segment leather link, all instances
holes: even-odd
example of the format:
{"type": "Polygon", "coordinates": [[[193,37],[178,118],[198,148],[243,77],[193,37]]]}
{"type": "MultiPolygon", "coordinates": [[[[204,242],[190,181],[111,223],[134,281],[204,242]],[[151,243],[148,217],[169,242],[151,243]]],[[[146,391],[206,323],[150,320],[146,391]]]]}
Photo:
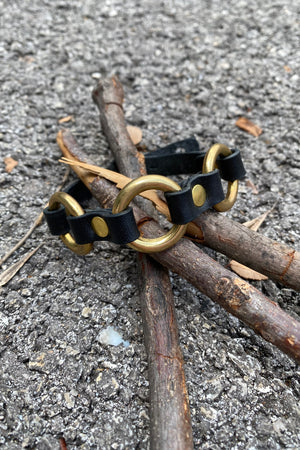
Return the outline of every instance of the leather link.
{"type": "Polygon", "coordinates": [[[199,145],[196,139],[194,137],[173,143],[167,146],[145,154],[145,161],[147,174],[154,174],[167,176],[172,175],[185,174],[201,172],[205,154],[205,152],[200,152],[199,145]]]}
{"type": "MultiPolygon", "coordinates": [[[[206,152],[200,150],[199,145],[196,139],[194,137],[174,143],[167,146],[145,154],[145,162],[148,175],[149,174],[159,174],[167,176],[169,175],[190,174],[201,172],[206,152]]],[[[226,181],[230,181],[239,180],[245,177],[246,172],[244,168],[239,150],[235,149],[231,149],[232,154],[224,158],[221,154],[217,159],[217,165],[220,172],[220,177],[226,181]]]]}
{"type": "Polygon", "coordinates": [[[96,241],[101,241],[105,240],[113,242],[120,245],[127,244],[134,241],[139,237],[140,233],[137,227],[133,213],[132,208],[128,207],[125,211],[117,214],[112,213],[111,209],[104,209],[86,210],[86,213],[82,216],[76,217],[70,216],[66,218],[69,224],[71,233],[78,244],[84,244],[96,241]],[[94,231],[91,223],[93,218],[99,217],[105,220],[109,233],[107,237],[99,237],[94,231]]]}
{"type": "Polygon", "coordinates": [[[240,180],[245,177],[246,173],[241,157],[240,151],[236,149],[231,149],[231,155],[225,157],[221,155],[218,156],[217,161],[217,166],[220,172],[220,176],[223,180],[232,182],[236,180],[240,180]]]}
{"type": "MultiPolygon", "coordinates": [[[[132,208],[128,207],[125,211],[114,215],[110,209],[97,208],[93,210],[86,210],[84,215],[78,216],[68,216],[64,207],[62,205],[56,210],[49,210],[49,208],[44,209],[44,214],[51,234],[56,235],[63,235],[67,233],[71,233],[75,239],[76,243],[80,245],[102,240],[110,241],[120,245],[127,244],[136,240],[140,234],[135,221],[132,208]],[[99,217],[105,220],[108,227],[109,232],[108,236],[102,238],[95,233],[91,224],[93,217],[99,217]]],[[[81,204],[91,198],[90,192],[81,181],[75,181],[64,191],[74,198],[81,204]]]]}
{"type": "Polygon", "coordinates": [[[189,178],[181,185],[182,190],[178,192],[165,193],[165,197],[169,208],[172,222],[178,224],[185,224],[193,220],[208,209],[213,207],[217,203],[221,202],[225,198],[218,169],[208,174],[197,174],[189,178]],[[206,200],[202,206],[198,207],[194,204],[192,193],[193,187],[200,184],[205,189],[206,195],[206,200]]]}

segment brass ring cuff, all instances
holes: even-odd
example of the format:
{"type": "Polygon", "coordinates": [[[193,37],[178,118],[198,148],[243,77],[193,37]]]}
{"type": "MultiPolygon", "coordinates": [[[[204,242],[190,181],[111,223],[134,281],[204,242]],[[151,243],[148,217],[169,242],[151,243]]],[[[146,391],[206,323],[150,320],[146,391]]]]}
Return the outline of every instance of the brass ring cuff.
{"type": "MultiPolygon", "coordinates": [[[[173,192],[182,190],[180,185],[165,176],[159,175],[146,175],[131,181],[120,191],[113,205],[112,210],[113,214],[120,213],[126,209],[135,196],[145,191],[153,189],[160,190],[164,192],[173,192]]],[[[127,245],[136,250],[145,253],[161,252],[176,244],[185,233],[187,225],[173,225],[171,229],[165,234],[156,238],[151,238],[140,237],[127,245]]],[[[70,195],[64,192],[57,192],[50,198],[49,205],[49,210],[53,210],[58,209],[60,204],[64,206],[68,215],[79,216],[86,214],[79,203],[70,195]]],[[[216,169],[218,155],[228,156],[232,153],[230,149],[222,144],[214,144],[206,154],[204,159],[202,173],[208,173],[216,169]]],[[[223,212],[229,210],[235,202],[238,191],[238,180],[228,183],[226,198],[222,201],[213,207],[218,211],[223,212]]],[[[78,245],[69,232],[60,236],[65,245],[74,252],[80,255],[85,255],[91,251],[93,247],[92,244],[78,245]]]]}

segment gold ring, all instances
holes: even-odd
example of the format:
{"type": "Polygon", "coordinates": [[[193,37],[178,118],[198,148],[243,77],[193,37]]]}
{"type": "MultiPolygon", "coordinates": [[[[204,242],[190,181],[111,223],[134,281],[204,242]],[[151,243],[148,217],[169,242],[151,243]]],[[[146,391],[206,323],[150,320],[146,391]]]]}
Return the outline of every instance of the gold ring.
{"type": "MultiPolygon", "coordinates": [[[[113,214],[118,213],[126,209],[135,196],[150,189],[156,189],[165,192],[181,191],[181,187],[175,182],[163,176],[157,175],[147,175],[138,178],[128,183],[119,193],[112,208],[113,214]]],[[[165,235],[152,239],[141,237],[128,245],[138,251],[145,253],[159,252],[165,250],[175,244],[185,233],[187,225],[174,225],[165,235]]]]}
{"type": "MultiPolygon", "coordinates": [[[[53,194],[49,201],[49,205],[48,207],[49,211],[58,209],[60,204],[64,206],[68,215],[77,216],[83,215],[84,211],[80,205],[73,197],[68,194],[64,192],[58,192],[53,194]]],[[[65,234],[60,236],[65,245],[74,252],[79,255],[85,255],[89,253],[93,248],[92,244],[85,244],[81,245],[77,244],[69,232],[65,234]]]]}
{"type": "MultiPolygon", "coordinates": [[[[216,163],[217,158],[219,154],[221,154],[226,157],[232,153],[230,149],[226,146],[222,144],[214,144],[206,154],[204,160],[203,164],[202,173],[208,173],[216,169],[217,164],[216,163]]],[[[228,210],[232,207],[236,200],[238,191],[238,185],[239,183],[237,179],[232,182],[228,181],[228,186],[226,196],[224,200],[214,205],[214,209],[220,212],[223,212],[228,210]]]]}

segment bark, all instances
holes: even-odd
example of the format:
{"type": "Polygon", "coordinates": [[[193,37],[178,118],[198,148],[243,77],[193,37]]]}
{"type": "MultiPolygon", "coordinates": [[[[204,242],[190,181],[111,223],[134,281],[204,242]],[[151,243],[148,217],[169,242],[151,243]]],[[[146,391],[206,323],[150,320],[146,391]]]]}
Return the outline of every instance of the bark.
{"type": "Polygon", "coordinates": [[[151,421],[150,432],[151,448],[164,449],[184,449],[192,448],[192,431],[188,398],[183,367],[184,363],[178,341],[178,331],[172,290],[168,273],[161,265],[152,260],[150,265],[147,261],[149,257],[138,252],[141,292],[141,309],[143,321],[144,337],[148,360],[148,365],[150,396],[150,417],[151,421]]]}

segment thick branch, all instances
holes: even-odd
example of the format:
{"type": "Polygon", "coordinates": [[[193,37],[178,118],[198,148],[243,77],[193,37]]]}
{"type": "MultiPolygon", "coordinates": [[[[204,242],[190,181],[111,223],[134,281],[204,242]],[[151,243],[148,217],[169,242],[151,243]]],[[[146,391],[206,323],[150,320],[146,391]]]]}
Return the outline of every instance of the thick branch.
{"type": "MultiPolygon", "coordinates": [[[[204,245],[224,254],[230,258],[234,259],[247,266],[267,276],[271,279],[295,290],[300,291],[300,253],[289,247],[253,231],[221,214],[210,211],[197,218],[192,224],[198,226],[201,233],[200,242],[204,245]]],[[[195,228],[194,232],[198,233],[195,228]]]]}
{"type": "MultiPolygon", "coordinates": [[[[162,264],[189,281],[204,294],[223,307],[250,327],[258,334],[300,363],[300,323],[285,312],[274,302],[267,298],[258,290],[216,262],[190,241],[182,239],[178,244],[163,252],[150,255],[162,264]]],[[[73,167],[77,174],[90,188],[94,196],[106,207],[111,207],[114,199],[118,193],[117,189],[106,180],[90,176],[88,183],[83,175],[82,169],[73,167]]],[[[141,220],[140,229],[146,237],[153,237],[165,233],[154,220],[146,221],[141,220]]],[[[71,158],[79,159],[70,146],[66,152],[66,145],[63,151],[64,155],[71,158]]],[[[137,221],[147,215],[135,206],[134,211],[137,221]]],[[[65,136],[71,133],[63,132],[60,140],[65,140],[65,136]]],[[[69,138],[69,146],[71,142],[69,138]]]]}
{"type": "MultiPolygon", "coordinates": [[[[150,395],[150,417],[151,449],[189,449],[193,447],[191,421],[184,372],[184,365],[178,339],[178,330],[172,288],[167,270],[152,260],[147,254],[137,254],[138,260],[140,289],[141,291],[140,300],[143,322],[144,336],[148,359],[150,395]]],[[[113,79],[99,84],[93,96],[99,108],[102,128],[106,136],[120,172],[134,179],[146,172],[142,160],[137,158],[138,153],[127,132],[122,108],[123,98],[123,90],[121,84],[113,79]]],[[[141,198],[138,203],[150,214],[154,214],[154,207],[141,198]]]]}
{"type": "Polygon", "coordinates": [[[109,143],[110,148],[113,154],[120,172],[121,173],[130,177],[136,177],[145,174],[145,169],[141,166],[137,157],[138,153],[126,130],[122,105],[123,105],[124,95],[122,85],[116,78],[111,78],[99,83],[97,87],[93,92],[93,99],[97,106],[100,112],[100,120],[103,131],[109,143]]]}

